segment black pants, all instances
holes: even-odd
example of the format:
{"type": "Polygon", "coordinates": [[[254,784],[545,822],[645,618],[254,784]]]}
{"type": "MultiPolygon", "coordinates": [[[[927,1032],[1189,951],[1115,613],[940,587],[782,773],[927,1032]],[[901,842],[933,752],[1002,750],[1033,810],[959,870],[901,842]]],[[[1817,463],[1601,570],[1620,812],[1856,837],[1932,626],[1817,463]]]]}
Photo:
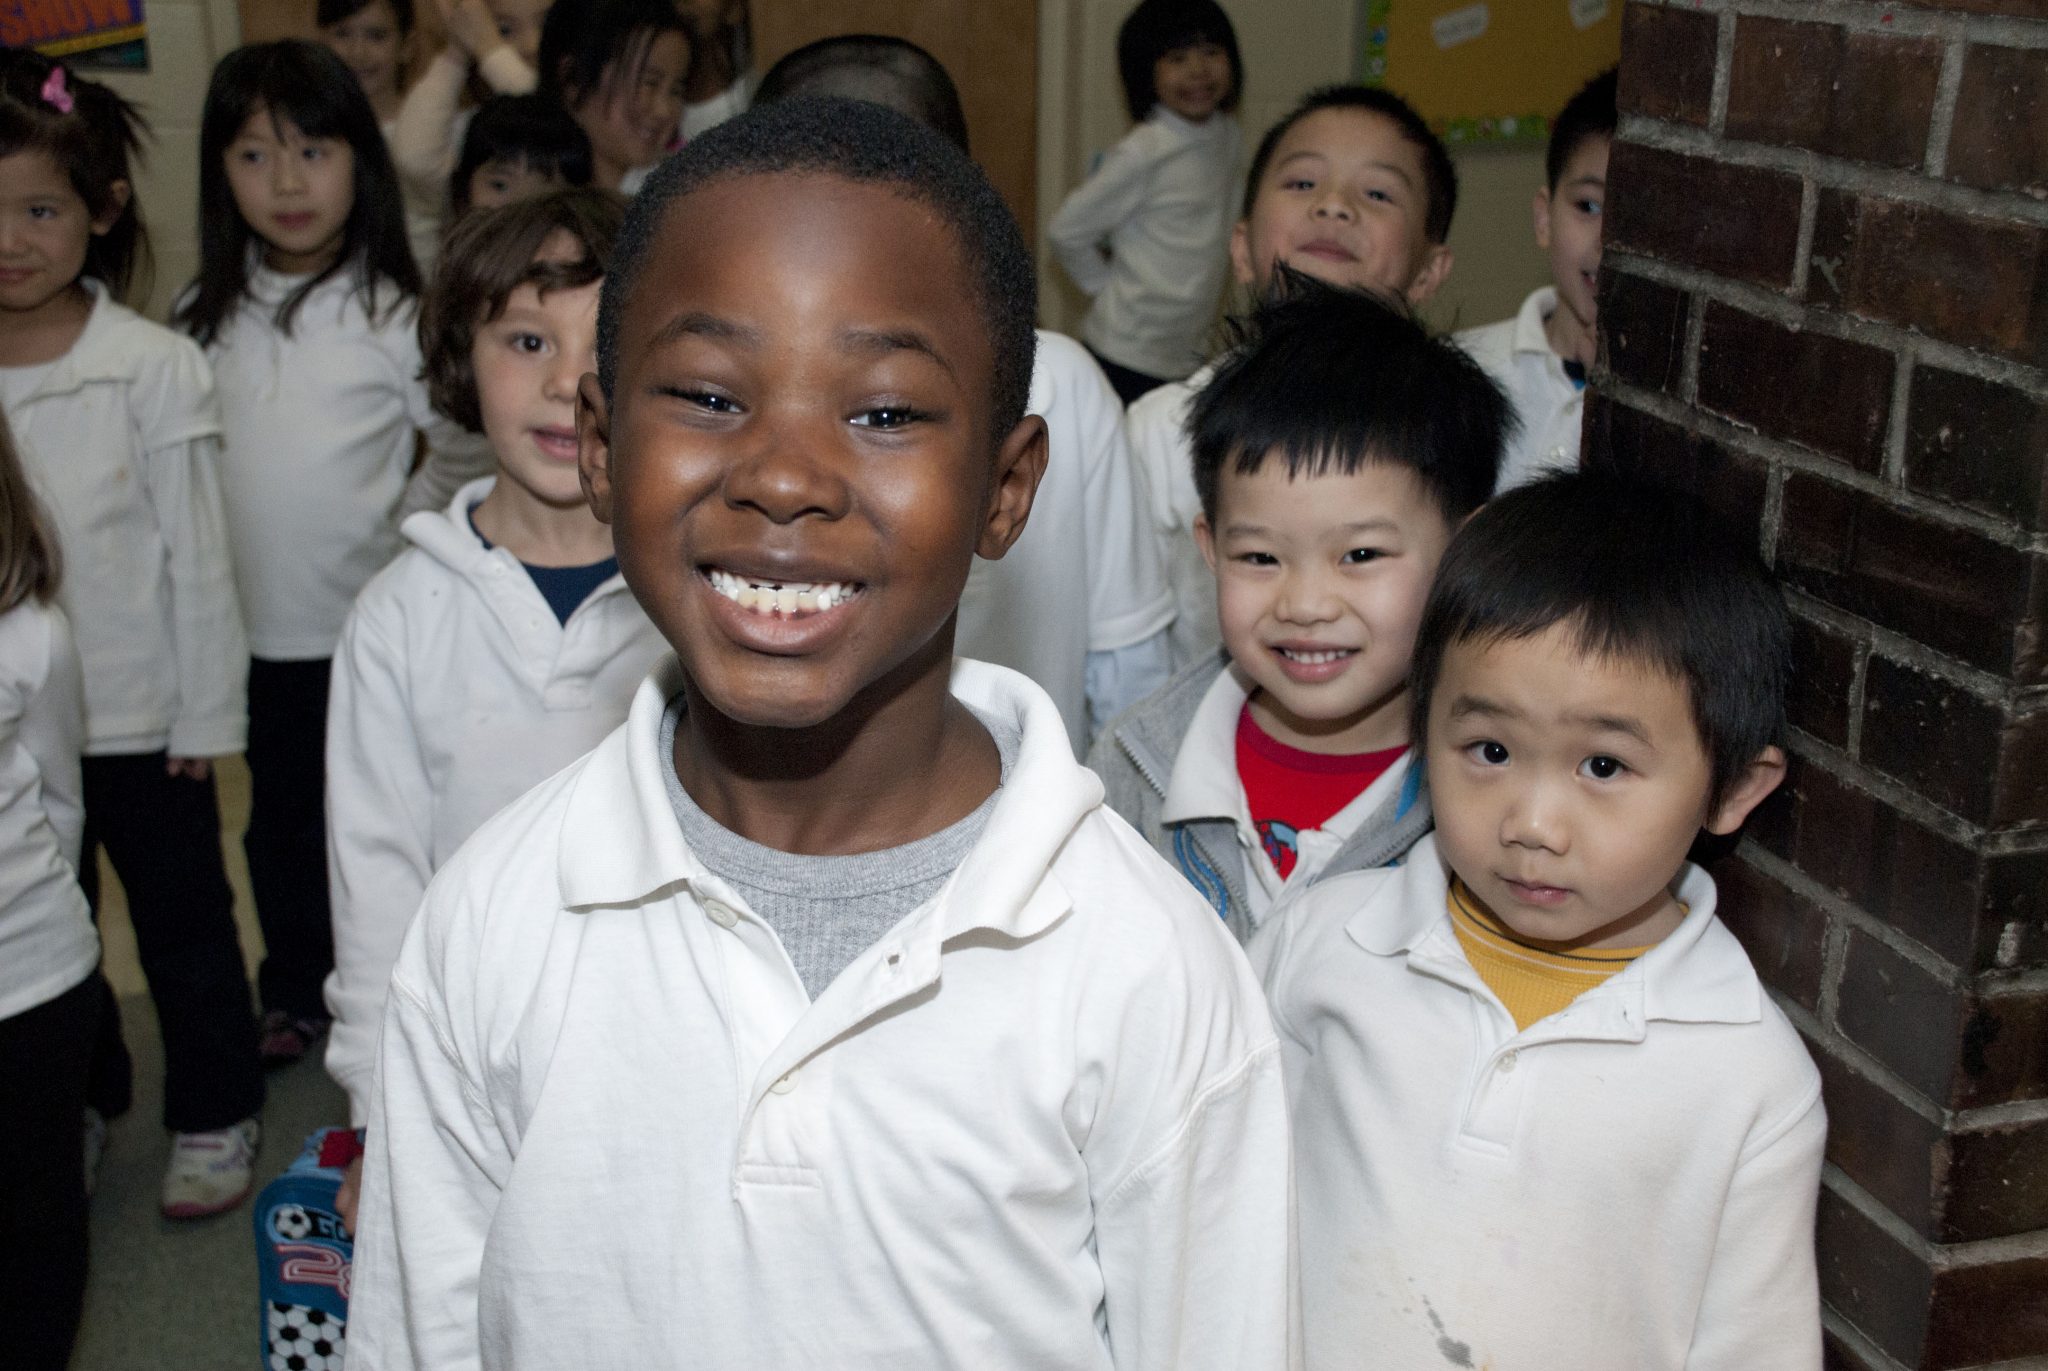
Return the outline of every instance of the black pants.
{"type": "Polygon", "coordinates": [[[1152,376],[1120,365],[1107,359],[1090,347],[1088,351],[1102,369],[1122,402],[1127,407],[1148,392],[1165,384],[1169,378],[1152,376]]]}
{"type": "Polygon", "coordinates": [[[266,954],[257,978],[263,1006],[301,1018],[325,1018],[322,984],[334,966],[326,851],[324,749],[331,663],[328,659],[283,662],[258,659],[251,661],[248,690],[250,724],[247,757],[252,777],[251,817],[244,843],[266,954]]]}
{"type": "MultiPolygon", "coordinates": [[[[81,883],[97,909],[96,843],[104,846],[126,894],[142,965],[157,1012],[165,1051],[164,1126],[179,1132],[221,1129],[259,1112],[264,1094],[256,1037],[223,858],[215,782],[167,775],[165,753],[87,756],[83,763],[87,831],[81,883]]],[[[108,1074],[105,1054],[118,1046],[118,1025],[108,1025],[93,1070],[96,1084],[108,1074]]]]}
{"type": "Polygon", "coordinates": [[[101,1004],[99,977],[93,976],[55,998],[0,1022],[0,1098],[5,1100],[6,1125],[0,1133],[0,1344],[7,1346],[6,1364],[21,1371],[64,1371],[78,1329],[87,1275],[88,1227],[82,1149],[82,1123],[90,1058],[101,1004]]]}

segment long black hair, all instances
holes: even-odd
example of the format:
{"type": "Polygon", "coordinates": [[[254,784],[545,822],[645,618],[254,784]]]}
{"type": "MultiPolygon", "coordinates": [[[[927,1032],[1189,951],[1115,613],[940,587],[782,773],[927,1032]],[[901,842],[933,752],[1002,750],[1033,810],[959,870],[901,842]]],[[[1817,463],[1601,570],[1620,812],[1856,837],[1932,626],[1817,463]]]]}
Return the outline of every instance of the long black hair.
{"type": "Polygon", "coordinates": [[[148,237],[133,192],[131,160],[139,160],[145,126],[135,107],[102,83],[80,78],[62,63],[28,48],[0,48],[0,157],[31,150],[45,152],[67,178],[95,221],[116,210],[115,183],[128,182],[130,199],[107,232],[91,236],[82,273],[101,281],[115,299],[127,299],[131,283],[147,293],[150,257],[148,237]]]}
{"type": "Polygon", "coordinates": [[[251,117],[260,113],[295,126],[306,138],[338,138],[353,149],[354,196],[336,261],[291,292],[278,308],[274,322],[286,334],[309,293],[339,272],[350,270],[367,313],[377,319],[383,286],[396,287],[389,308],[421,293],[422,276],[412,256],[402,212],[399,182],[373,110],[350,70],[326,46],[298,39],[244,46],[223,58],[213,71],[201,124],[200,272],[174,319],[204,346],[211,343],[248,289],[251,253],[260,240],[239,213],[226,172],[226,152],[251,117]]]}

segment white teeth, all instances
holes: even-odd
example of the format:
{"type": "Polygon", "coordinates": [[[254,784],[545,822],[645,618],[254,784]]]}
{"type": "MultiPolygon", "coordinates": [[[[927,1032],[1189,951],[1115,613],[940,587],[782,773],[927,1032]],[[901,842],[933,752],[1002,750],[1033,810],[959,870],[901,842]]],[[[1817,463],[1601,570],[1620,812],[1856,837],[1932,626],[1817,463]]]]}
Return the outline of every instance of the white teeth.
{"type": "Polygon", "coordinates": [[[1352,655],[1349,650],[1301,651],[1284,648],[1279,648],[1280,653],[1289,660],[1303,664],[1318,665],[1331,663],[1352,655]]]}
{"type": "Polygon", "coordinates": [[[708,573],[708,578],[716,591],[746,609],[757,613],[791,615],[824,612],[844,603],[857,593],[859,587],[850,583],[810,583],[775,581],[751,581],[714,567],[708,573]]]}

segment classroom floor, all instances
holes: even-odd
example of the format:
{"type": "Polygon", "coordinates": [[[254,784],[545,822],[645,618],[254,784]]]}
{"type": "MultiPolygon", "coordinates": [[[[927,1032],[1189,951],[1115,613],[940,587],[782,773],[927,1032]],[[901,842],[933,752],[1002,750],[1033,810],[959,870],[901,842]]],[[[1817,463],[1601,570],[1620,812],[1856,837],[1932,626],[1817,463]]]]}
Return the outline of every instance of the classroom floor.
{"type": "MultiPolygon", "coordinates": [[[[162,1051],[118,885],[103,867],[102,929],[107,973],[122,1001],[123,1026],[135,1063],[135,1101],[128,1114],[113,1123],[92,1202],[91,1271],[84,1320],[71,1371],[255,1371],[262,1367],[251,1204],[208,1220],[171,1222],[158,1214],[158,1191],[168,1151],[168,1136],[160,1126],[162,1051]]],[[[345,1099],[321,1069],[317,1054],[269,1076],[258,1175],[259,1188],[297,1156],[306,1136],[317,1127],[346,1121],[345,1099]]],[[[240,844],[248,807],[248,773],[238,758],[222,765],[220,780],[225,846],[245,955],[252,968],[260,947],[240,844]]]]}

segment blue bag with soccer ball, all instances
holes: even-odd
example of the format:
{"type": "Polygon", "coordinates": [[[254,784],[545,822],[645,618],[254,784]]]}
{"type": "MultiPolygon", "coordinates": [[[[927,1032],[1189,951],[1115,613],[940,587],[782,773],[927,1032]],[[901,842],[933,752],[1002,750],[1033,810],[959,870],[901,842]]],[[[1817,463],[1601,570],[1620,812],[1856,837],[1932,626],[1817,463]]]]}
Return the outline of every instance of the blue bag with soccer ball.
{"type": "Polygon", "coordinates": [[[336,1197],[345,1169],[362,1150],[361,1136],[348,1128],[324,1128],[311,1134],[301,1155],[260,1193],[254,1212],[262,1318],[262,1366],[265,1371],[341,1371],[353,1245],[336,1211],[336,1197]]]}

